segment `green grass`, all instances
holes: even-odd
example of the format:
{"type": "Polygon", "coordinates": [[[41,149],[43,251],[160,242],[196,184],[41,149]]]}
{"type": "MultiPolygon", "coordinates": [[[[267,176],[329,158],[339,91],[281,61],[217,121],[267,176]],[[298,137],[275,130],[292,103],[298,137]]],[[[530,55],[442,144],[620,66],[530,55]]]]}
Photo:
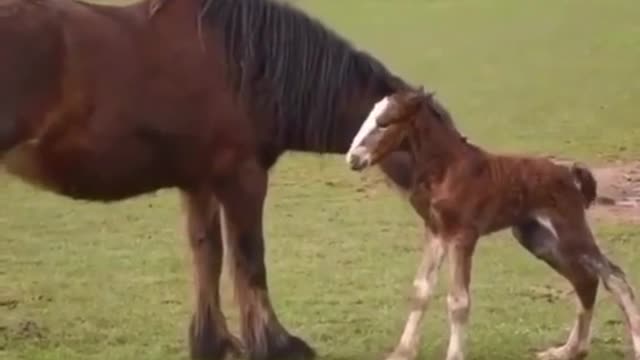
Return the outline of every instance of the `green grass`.
{"type": "MultiPolygon", "coordinates": [[[[640,129],[636,111],[640,90],[637,73],[640,56],[640,3],[634,0],[542,0],[534,2],[507,0],[461,0],[453,1],[305,0],[296,2],[380,58],[405,78],[433,87],[473,140],[492,149],[561,155],[597,162],[613,159],[632,159],[640,154],[640,129]]],[[[0,178],[0,299],[0,360],[186,359],[185,331],[190,307],[189,257],[180,230],[181,221],[176,193],[171,190],[109,206],[74,202],[30,188],[6,177],[0,178]]],[[[376,359],[396,343],[406,315],[408,295],[420,245],[420,231],[414,214],[402,200],[382,185],[362,190],[370,181],[348,171],[341,158],[289,154],[274,171],[266,221],[269,269],[274,303],[285,324],[312,342],[324,359],[376,359]]],[[[564,340],[573,319],[573,302],[565,282],[519,248],[506,233],[484,239],[475,260],[470,345],[470,360],[530,358],[531,349],[564,340]]],[[[636,285],[640,287],[640,231],[639,227],[597,223],[595,227],[604,248],[627,270],[636,285]]],[[[596,316],[592,359],[621,359],[628,347],[619,316],[608,296],[601,296],[596,316]]],[[[442,297],[447,282],[442,280],[438,296],[428,312],[422,354],[429,358],[442,358],[448,336],[442,297]]],[[[233,322],[236,314],[227,295],[228,314],[233,322]]]]}

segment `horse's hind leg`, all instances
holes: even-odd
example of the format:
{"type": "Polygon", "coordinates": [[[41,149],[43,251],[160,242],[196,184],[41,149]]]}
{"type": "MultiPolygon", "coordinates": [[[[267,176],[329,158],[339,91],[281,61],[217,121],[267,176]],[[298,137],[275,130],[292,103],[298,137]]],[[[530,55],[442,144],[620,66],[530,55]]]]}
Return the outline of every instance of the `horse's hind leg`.
{"type": "Polygon", "coordinates": [[[622,269],[599,252],[591,254],[586,254],[582,259],[586,266],[599,276],[602,279],[605,289],[613,295],[613,297],[622,311],[628,328],[630,332],[634,353],[634,359],[640,360],[640,310],[636,301],[633,290],[626,278],[626,276],[622,269]]]}
{"type": "Polygon", "coordinates": [[[219,285],[222,263],[223,247],[218,204],[211,191],[183,192],[183,203],[185,210],[188,236],[193,259],[195,295],[195,311],[192,318],[189,331],[191,358],[195,360],[215,360],[224,359],[228,352],[238,354],[240,350],[240,342],[230,334],[220,307],[219,285]]]}
{"type": "Polygon", "coordinates": [[[581,264],[579,255],[584,253],[580,247],[575,248],[576,252],[567,251],[567,247],[561,246],[556,230],[547,218],[532,219],[513,228],[513,233],[522,246],[570,281],[575,290],[577,297],[577,318],[568,338],[564,345],[538,353],[538,359],[554,360],[577,359],[587,356],[590,345],[590,330],[594,304],[597,295],[598,279],[594,274],[581,264]]]}
{"type": "Polygon", "coordinates": [[[267,173],[259,165],[250,163],[237,170],[236,175],[217,181],[216,192],[223,205],[225,238],[230,254],[231,269],[233,274],[237,300],[240,308],[240,318],[242,334],[250,360],[301,359],[312,359],[315,355],[314,351],[302,340],[289,334],[280,323],[272,307],[268,293],[262,221],[263,221],[263,209],[267,188],[267,173]]]}

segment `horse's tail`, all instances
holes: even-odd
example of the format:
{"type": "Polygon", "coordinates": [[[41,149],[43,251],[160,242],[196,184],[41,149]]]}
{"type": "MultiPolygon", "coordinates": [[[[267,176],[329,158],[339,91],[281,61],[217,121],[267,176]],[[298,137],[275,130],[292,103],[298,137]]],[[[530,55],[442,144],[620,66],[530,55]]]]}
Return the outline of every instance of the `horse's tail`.
{"type": "Polygon", "coordinates": [[[591,170],[587,166],[580,163],[575,163],[571,165],[570,170],[575,180],[579,186],[579,188],[583,197],[584,203],[585,208],[589,208],[593,203],[597,196],[597,182],[591,170]]]}

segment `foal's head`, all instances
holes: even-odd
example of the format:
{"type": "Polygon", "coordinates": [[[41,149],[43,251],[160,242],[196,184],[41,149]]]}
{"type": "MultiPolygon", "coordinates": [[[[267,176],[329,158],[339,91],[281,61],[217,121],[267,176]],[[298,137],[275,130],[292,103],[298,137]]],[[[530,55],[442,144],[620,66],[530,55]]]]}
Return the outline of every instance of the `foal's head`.
{"type": "Polygon", "coordinates": [[[430,133],[437,128],[446,128],[457,132],[450,116],[444,108],[433,99],[433,93],[425,93],[423,87],[416,89],[402,90],[384,98],[375,105],[354,138],[346,157],[348,163],[353,170],[362,170],[379,162],[384,156],[397,149],[410,132],[419,120],[421,130],[430,133]]]}

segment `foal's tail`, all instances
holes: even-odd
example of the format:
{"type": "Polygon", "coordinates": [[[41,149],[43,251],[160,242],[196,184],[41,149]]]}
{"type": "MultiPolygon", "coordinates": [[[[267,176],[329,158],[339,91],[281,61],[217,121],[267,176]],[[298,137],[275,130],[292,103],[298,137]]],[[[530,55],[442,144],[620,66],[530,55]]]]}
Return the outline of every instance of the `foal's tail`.
{"type": "Polygon", "coordinates": [[[574,163],[570,168],[571,173],[578,184],[583,197],[584,203],[585,208],[589,208],[593,203],[597,196],[597,183],[595,178],[591,170],[586,166],[582,164],[578,163],[574,163]]]}

